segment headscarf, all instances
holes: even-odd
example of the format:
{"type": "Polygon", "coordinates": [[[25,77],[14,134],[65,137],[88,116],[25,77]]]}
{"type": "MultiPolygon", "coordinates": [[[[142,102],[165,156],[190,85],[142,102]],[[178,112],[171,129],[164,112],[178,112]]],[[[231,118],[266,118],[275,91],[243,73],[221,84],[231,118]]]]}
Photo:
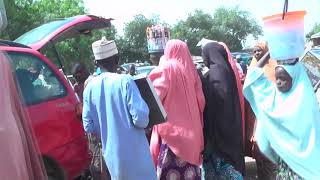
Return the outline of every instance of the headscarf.
{"type": "Polygon", "coordinates": [[[153,129],[150,145],[151,153],[156,164],[157,162],[160,143],[164,143],[167,144],[174,154],[183,160],[195,165],[201,165],[202,161],[203,141],[203,113],[205,102],[200,78],[192,61],[190,53],[186,44],[180,40],[170,40],[166,45],[164,55],[161,59],[158,67],[155,68],[150,74],[150,78],[154,86],[167,113],[167,122],[162,124],[156,125],[153,129]]]}
{"type": "Polygon", "coordinates": [[[242,133],[243,126],[241,113],[241,109],[237,85],[237,80],[231,65],[228,61],[228,55],[226,49],[218,43],[214,42],[211,42],[206,44],[203,48],[202,54],[209,61],[209,74],[203,82],[204,92],[206,99],[205,118],[205,130],[206,144],[207,142],[206,149],[210,148],[221,157],[221,156],[243,174],[245,169],[242,133]]]}
{"type": "Polygon", "coordinates": [[[292,87],[288,92],[284,93],[280,92],[273,83],[266,79],[261,68],[254,68],[248,73],[246,81],[244,85],[244,94],[251,106],[257,118],[258,122],[255,135],[260,151],[272,161],[277,162],[279,157],[297,174],[305,179],[318,179],[320,176],[320,165],[319,161],[320,151],[320,113],[318,104],[312,86],[305,70],[302,64],[299,62],[294,65],[281,65],[288,73],[292,79],[292,87]]]}
{"type": "Polygon", "coordinates": [[[239,98],[240,102],[241,111],[242,123],[242,130],[243,128],[242,135],[244,141],[245,135],[245,115],[244,98],[243,94],[242,89],[243,88],[241,80],[244,78],[244,75],[239,72],[235,62],[231,53],[227,45],[223,42],[219,42],[219,44],[223,46],[225,49],[227,53],[228,57],[228,61],[230,64],[236,79],[236,81],[238,93],[239,98]]]}
{"type": "Polygon", "coordinates": [[[1,151],[0,156],[0,175],[1,179],[13,179],[36,180],[42,180],[47,179],[43,164],[41,159],[40,152],[32,131],[30,120],[24,111],[16,85],[13,76],[9,62],[6,56],[0,51],[0,86],[2,89],[0,99],[0,115],[1,113],[0,134],[1,151]]]}
{"type": "MultiPolygon", "coordinates": [[[[252,152],[254,143],[252,145],[251,139],[253,135],[255,130],[256,118],[248,102],[246,102],[245,106],[245,110],[246,130],[246,139],[245,141],[247,146],[246,147],[246,153],[250,156],[256,156],[255,152],[252,152]]],[[[269,59],[263,68],[264,74],[269,80],[275,83],[275,67],[277,66],[277,62],[275,60],[269,59]]],[[[266,42],[258,42],[254,47],[254,48],[259,47],[262,51],[262,55],[266,54],[269,50],[266,42]]],[[[256,67],[258,61],[254,56],[248,68],[249,69],[251,69],[256,67]]]]}
{"type": "Polygon", "coordinates": [[[258,43],[254,46],[255,47],[253,48],[258,47],[262,49],[262,54],[266,54],[269,50],[266,42],[256,42],[258,43]]]}
{"type": "MultiPolygon", "coordinates": [[[[270,59],[268,61],[263,68],[265,76],[270,80],[270,81],[275,82],[275,68],[277,64],[278,63],[274,60],[270,59]]],[[[262,49],[262,53],[263,55],[267,53],[269,50],[266,42],[258,42],[253,48],[258,47],[262,49]]],[[[257,60],[254,56],[250,64],[249,68],[254,68],[256,65],[258,61],[257,60]]]]}
{"type": "MultiPolygon", "coordinates": [[[[231,53],[231,52],[228,47],[224,42],[218,42],[218,43],[224,47],[227,52],[228,56],[228,62],[229,62],[231,66],[236,79],[238,91],[238,93],[240,101],[241,111],[242,113],[243,129],[245,125],[245,109],[244,105],[245,105],[244,101],[244,97],[242,91],[242,82],[240,81],[244,80],[245,76],[242,72],[239,71],[231,53]]],[[[203,38],[198,42],[197,46],[199,46],[202,48],[207,44],[211,42],[217,42],[217,41],[212,40],[204,38],[203,38]]],[[[245,138],[245,133],[243,130],[243,138],[245,138]]]]}
{"type": "MultiPolygon", "coordinates": [[[[218,43],[224,47],[227,52],[228,57],[228,61],[231,66],[232,69],[236,79],[237,86],[240,103],[242,119],[242,124],[243,132],[242,131],[243,142],[245,139],[245,104],[244,97],[242,91],[242,82],[240,81],[244,80],[245,76],[244,74],[239,71],[231,53],[227,45],[223,42],[218,42],[218,43]]],[[[202,49],[206,44],[207,44],[211,42],[217,42],[217,41],[212,40],[203,38],[198,42],[197,46],[201,46],[202,49]]]]}

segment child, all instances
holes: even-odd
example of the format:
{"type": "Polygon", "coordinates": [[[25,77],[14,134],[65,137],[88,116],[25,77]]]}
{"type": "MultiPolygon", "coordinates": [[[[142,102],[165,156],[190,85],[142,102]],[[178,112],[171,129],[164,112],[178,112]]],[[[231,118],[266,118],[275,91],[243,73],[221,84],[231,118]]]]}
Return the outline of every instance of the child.
{"type": "Polygon", "coordinates": [[[277,164],[278,168],[276,179],[317,179],[320,175],[320,165],[318,159],[320,155],[320,113],[316,98],[311,84],[303,66],[300,62],[296,62],[292,65],[281,65],[277,66],[275,71],[276,83],[275,85],[264,76],[262,68],[266,62],[268,53],[257,63],[257,67],[249,70],[243,91],[245,96],[249,102],[258,120],[255,135],[260,151],[273,162],[277,164]]]}
{"type": "Polygon", "coordinates": [[[285,69],[285,68],[281,66],[277,66],[275,69],[276,85],[277,88],[280,92],[285,93],[289,91],[292,87],[292,79],[291,77],[285,69]]]}

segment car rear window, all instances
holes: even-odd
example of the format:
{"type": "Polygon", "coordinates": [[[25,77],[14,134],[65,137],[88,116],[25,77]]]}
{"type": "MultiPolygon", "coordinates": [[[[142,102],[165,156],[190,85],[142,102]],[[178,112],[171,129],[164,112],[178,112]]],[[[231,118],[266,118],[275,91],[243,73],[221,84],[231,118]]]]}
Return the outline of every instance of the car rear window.
{"type": "Polygon", "coordinates": [[[30,105],[37,104],[47,101],[66,96],[67,92],[66,88],[61,81],[50,67],[45,63],[37,57],[33,55],[25,53],[12,52],[8,52],[12,66],[13,71],[15,74],[20,91],[24,101],[26,105],[30,105]]]}
{"type": "Polygon", "coordinates": [[[68,23],[74,20],[74,18],[69,18],[61,20],[60,20],[47,23],[36,28],[24,34],[14,41],[25,45],[28,45],[36,43],[47,37],[48,35],[52,33],[56,30],[68,23]]]}

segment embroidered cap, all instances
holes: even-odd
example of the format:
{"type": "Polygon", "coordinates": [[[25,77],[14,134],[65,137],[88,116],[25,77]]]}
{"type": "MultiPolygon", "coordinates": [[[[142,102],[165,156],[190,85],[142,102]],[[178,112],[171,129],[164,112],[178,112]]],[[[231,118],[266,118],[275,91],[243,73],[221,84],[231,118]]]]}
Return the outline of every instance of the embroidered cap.
{"type": "Polygon", "coordinates": [[[203,38],[197,43],[196,47],[201,47],[202,48],[207,44],[211,42],[217,42],[217,41],[204,38],[203,38]]]}
{"type": "Polygon", "coordinates": [[[93,44],[92,42],[92,48],[95,59],[96,60],[102,60],[113,56],[119,53],[118,52],[115,42],[112,40],[109,41],[105,38],[107,37],[102,37],[102,39],[94,42],[93,44]]]}

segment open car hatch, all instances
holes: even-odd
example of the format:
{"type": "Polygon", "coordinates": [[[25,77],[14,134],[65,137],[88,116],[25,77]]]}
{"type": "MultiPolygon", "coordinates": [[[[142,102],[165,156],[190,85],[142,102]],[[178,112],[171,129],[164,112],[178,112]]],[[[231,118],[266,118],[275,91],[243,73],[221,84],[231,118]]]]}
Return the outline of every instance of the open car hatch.
{"type": "Polygon", "coordinates": [[[43,47],[48,43],[51,42],[55,43],[69,38],[73,38],[82,34],[89,34],[92,30],[99,29],[107,28],[111,27],[111,18],[109,19],[104,18],[91,15],[81,15],[62,19],[56,20],[42,25],[32,30],[25,33],[15,40],[15,42],[26,45],[32,48],[32,49],[39,50],[43,47]]]}

